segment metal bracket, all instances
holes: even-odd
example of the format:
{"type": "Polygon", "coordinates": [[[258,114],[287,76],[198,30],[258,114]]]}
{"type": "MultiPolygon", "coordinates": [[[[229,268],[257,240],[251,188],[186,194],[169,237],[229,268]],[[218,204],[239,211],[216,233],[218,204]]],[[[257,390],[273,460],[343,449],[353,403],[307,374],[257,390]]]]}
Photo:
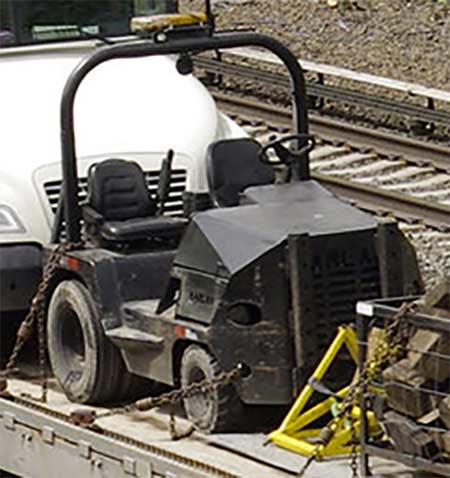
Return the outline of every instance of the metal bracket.
{"type": "Polygon", "coordinates": [[[15,430],[15,415],[7,412],[5,412],[4,415],[4,427],[7,429],[11,430],[15,430]]]}
{"type": "Polygon", "coordinates": [[[54,429],[48,426],[44,426],[42,429],[42,433],[43,441],[48,444],[51,445],[55,444],[54,443],[55,434],[54,429]]]}
{"type": "Polygon", "coordinates": [[[124,470],[127,475],[136,476],[136,460],[131,458],[127,456],[125,456],[123,460],[123,466],[124,470]]]}
{"type": "Polygon", "coordinates": [[[80,440],[78,444],[79,454],[82,457],[88,459],[90,459],[91,455],[91,444],[88,442],[81,440],[80,440]]]}

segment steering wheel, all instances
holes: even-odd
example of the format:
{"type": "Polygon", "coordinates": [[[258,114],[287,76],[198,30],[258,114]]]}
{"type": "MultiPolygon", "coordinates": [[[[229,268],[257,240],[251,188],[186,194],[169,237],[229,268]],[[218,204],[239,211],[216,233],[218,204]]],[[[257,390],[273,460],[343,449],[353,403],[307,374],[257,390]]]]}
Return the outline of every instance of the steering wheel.
{"type": "Polygon", "coordinates": [[[315,140],[313,136],[306,134],[296,134],[283,137],[270,142],[261,149],[259,156],[260,161],[264,163],[264,164],[275,165],[281,164],[290,166],[293,163],[300,160],[315,147],[315,140]],[[284,143],[290,142],[296,140],[306,144],[299,149],[295,149],[284,146],[284,143]],[[272,148],[280,161],[273,161],[268,159],[267,152],[272,148]]]}

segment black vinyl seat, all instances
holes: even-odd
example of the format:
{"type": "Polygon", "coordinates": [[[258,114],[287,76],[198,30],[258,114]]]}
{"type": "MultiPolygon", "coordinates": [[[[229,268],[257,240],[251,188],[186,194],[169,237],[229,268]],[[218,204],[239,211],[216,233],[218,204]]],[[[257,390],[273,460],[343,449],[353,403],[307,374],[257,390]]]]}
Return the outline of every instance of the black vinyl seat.
{"type": "Polygon", "coordinates": [[[221,207],[230,207],[239,205],[240,195],[246,188],[251,186],[266,185],[275,182],[275,176],[272,167],[260,161],[261,146],[258,142],[250,138],[240,138],[238,139],[232,139],[222,140],[212,143],[209,147],[207,153],[207,172],[210,191],[212,198],[217,205],[221,207]]]}
{"type": "Polygon", "coordinates": [[[83,217],[88,235],[92,238],[115,242],[133,242],[159,238],[164,239],[179,238],[184,231],[187,221],[183,218],[156,216],[157,206],[156,200],[150,195],[143,171],[137,163],[120,159],[110,159],[92,165],[88,172],[88,193],[87,204],[83,208],[83,217]]]}

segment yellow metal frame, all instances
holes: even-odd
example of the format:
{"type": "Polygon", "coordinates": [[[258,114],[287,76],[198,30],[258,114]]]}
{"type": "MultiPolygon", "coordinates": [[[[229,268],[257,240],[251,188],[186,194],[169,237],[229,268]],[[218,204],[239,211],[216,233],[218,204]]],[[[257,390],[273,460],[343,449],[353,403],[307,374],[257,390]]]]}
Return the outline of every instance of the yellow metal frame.
{"type": "MultiPolygon", "coordinates": [[[[303,389],[285,418],[280,427],[269,435],[268,439],[282,447],[306,456],[316,455],[318,446],[317,439],[322,429],[306,428],[322,416],[329,414],[333,406],[339,407],[339,401],[334,397],[330,397],[309,409],[305,410],[307,404],[314,392],[314,388],[308,383],[303,389]]],[[[359,431],[361,411],[359,407],[354,406],[352,410],[353,422],[353,430],[345,417],[335,419],[331,424],[333,436],[329,443],[320,447],[318,457],[342,455],[350,453],[354,448],[352,444],[352,436],[359,431]]],[[[339,327],[337,335],[314,372],[311,378],[318,380],[322,380],[344,344],[356,365],[358,358],[358,341],[354,330],[350,327],[339,327]]],[[[378,430],[378,426],[372,412],[367,412],[369,432],[378,430]]],[[[343,398],[348,392],[350,387],[348,386],[337,392],[338,397],[343,398]]]]}

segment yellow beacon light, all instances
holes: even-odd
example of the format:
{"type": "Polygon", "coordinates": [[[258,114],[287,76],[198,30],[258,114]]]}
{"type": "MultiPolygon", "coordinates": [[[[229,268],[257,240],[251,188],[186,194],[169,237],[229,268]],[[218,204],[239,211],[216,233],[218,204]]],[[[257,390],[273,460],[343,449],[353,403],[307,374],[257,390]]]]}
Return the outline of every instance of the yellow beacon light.
{"type": "Polygon", "coordinates": [[[171,27],[180,27],[200,25],[199,26],[207,23],[208,19],[207,13],[203,12],[192,12],[190,13],[168,14],[161,14],[146,16],[132,18],[130,25],[131,31],[135,33],[147,33],[171,27]]]}

